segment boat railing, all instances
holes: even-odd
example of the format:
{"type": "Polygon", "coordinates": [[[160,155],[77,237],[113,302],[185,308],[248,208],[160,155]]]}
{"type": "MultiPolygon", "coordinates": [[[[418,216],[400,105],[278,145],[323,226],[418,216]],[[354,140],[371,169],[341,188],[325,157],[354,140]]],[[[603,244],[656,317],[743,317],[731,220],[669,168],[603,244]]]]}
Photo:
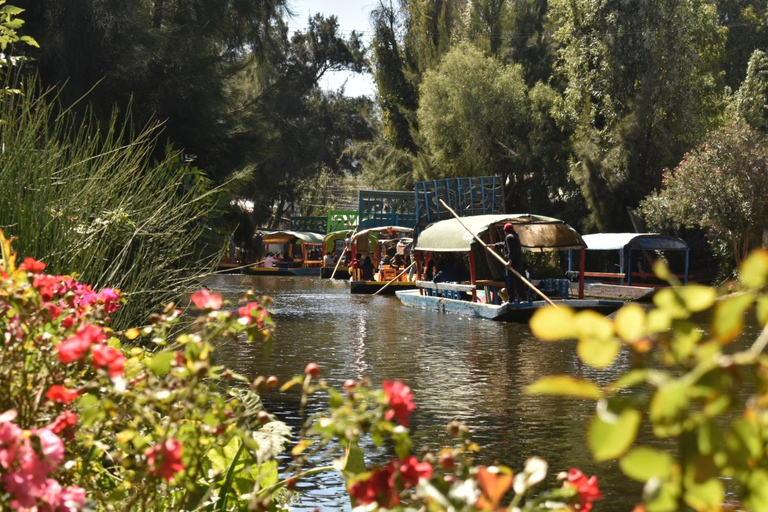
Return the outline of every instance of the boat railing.
{"type": "Polygon", "coordinates": [[[416,283],[420,291],[420,295],[434,296],[438,296],[451,299],[460,300],[464,299],[463,293],[467,293],[472,295],[474,302],[476,294],[476,285],[453,283],[437,283],[430,281],[417,281],[416,283]]]}

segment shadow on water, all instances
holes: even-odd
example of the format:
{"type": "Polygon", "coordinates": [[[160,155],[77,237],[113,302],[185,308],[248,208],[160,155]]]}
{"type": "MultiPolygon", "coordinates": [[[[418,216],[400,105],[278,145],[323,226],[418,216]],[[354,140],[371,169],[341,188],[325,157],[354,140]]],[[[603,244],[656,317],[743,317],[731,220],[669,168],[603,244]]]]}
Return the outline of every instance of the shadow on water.
{"type": "MultiPolygon", "coordinates": [[[[277,375],[281,382],[301,372],[307,363],[314,360],[323,368],[323,378],[340,389],[345,379],[367,377],[378,386],[383,379],[400,379],[412,388],[417,406],[412,419],[411,430],[416,451],[423,447],[436,449],[450,441],[444,426],[454,418],[466,423],[483,450],[478,457],[479,462],[487,464],[499,462],[520,470],[528,456],[538,455],[550,462],[550,485],[555,486],[554,475],[573,466],[598,475],[604,500],[596,504],[596,510],[630,510],[640,495],[640,488],[622,476],[615,465],[593,463],[586,445],[586,429],[595,404],[580,401],[523,395],[523,388],[545,374],[569,373],[605,383],[612,380],[629,365],[624,356],[610,370],[598,371],[580,366],[573,345],[537,341],[525,325],[508,324],[406,308],[395,297],[350,295],[345,282],[315,279],[226,275],[213,278],[206,285],[236,302],[248,287],[274,298],[274,315],[277,325],[271,357],[267,360],[262,345],[230,342],[217,349],[217,362],[251,378],[260,374],[277,375]]],[[[304,494],[296,510],[335,510],[351,508],[340,475],[331,471],[300,483],[298,490],[304,494]]],[[[297,393],[271,393],[263,398],[268,409],[297,430],[300,423],[297,393]]],[[[379,463],[385,460],[380,451],[373,450],[371,461],[379,463]]],[[[325,405],[317,400],[309,408],[318,412],[325,405]]]]}

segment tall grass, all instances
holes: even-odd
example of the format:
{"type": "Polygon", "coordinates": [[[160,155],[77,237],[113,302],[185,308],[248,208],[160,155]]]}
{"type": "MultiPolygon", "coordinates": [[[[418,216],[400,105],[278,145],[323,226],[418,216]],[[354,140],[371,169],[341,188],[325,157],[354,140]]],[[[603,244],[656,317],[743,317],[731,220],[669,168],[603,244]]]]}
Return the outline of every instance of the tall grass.
{"type": "Polygon", "coordinates": [[[71,110],[59,108],[54,92],[36,93],[32,86],[27,86],[22,95],[3,95],[0,100],[0,227],[9,236],[18,237],[15,246],[21,256],[31,256],[46,262],[51,273],[77,273],[82,281],[98,287],[115,287],[123,290],[130,302],[116,319],[116,326],[144,320],[147,313],[161,303],[177,299],[211,263],[203,258],[207,250],[200,241],[206,239],[206,220],[215,206],[215,193],[200,172],[180,163],[179,155],[167,152],[164,161],[152,161],[151,154],[160,131],[156,124],[132,134],[129,121],[118,122],[115,115],[108,126],[99,127],[92,115],[76,116],[71,110]]]}

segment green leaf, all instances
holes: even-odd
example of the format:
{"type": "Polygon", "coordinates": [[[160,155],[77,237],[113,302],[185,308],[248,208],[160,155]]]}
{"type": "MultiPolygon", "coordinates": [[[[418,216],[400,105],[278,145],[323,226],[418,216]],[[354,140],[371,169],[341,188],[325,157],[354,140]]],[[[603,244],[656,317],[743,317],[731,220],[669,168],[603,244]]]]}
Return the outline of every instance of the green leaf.
{"type": "Polygon", "coordinates": [[[576,316],[576,322],[580,338],[584,338],[591,337],[600,340],[608,340],[612,338],[614,334],[614,327],[613,322],[604,315],[591,310],[582,310],[576,316]]]}
{"type": "Polygon", "coordinates": [[[567,339],[576,338],[578,334],[573,321],[575,314],[574,310],[567,307],[559,307],[557,308],[548,307],[538,309],[533,315],[529,323],[530,328],[534,335],[545,341],[557,341],[567,339]]]}
{"type": "Polygon", "coordinates": [[[680,319],[689,317],[689,312],[685,306],[685,303],[680,295],[678,295],[677,290],[672,288],[664,288],[655,293],[653,297],[653,302],[659,309],[664,310],[672,319],[680,319]]]}
{"type": "Polygon", "coordinates": [[[621,343],[615,338],[600,339],[592,337],[580,338],[577,345],[577,351],[580,358],[587,364],[596,368],[606,368],[612,365],[621,348],[621,343]]]}
{"type": "Polygon", "coordinates": [[[747,510],[768,510],[768,471],[761,469],[756,469],[750,473],[747,485],[749,493],[743,502],[747,510]]]}
{"type": "Polygon", "coordinates": [[[4,5],[0,10],[0,12],[14,16],[18,15],[24,12],[24,9],[16,6],[10,5],[4,5]]]}
{"type": "Polygon", "coordinates": [[[717,478],[711,478],[703,483],[686,486],[683,498],[686,503],[695,510],[700,511],[719,511],[724,500],[724,487],[722,482],[717,478]]]}
{"type": "Polygon", "coordinates": [[[90,394],[86,394],[79,396],[76,402],[79,415],[79,423],[84,426],[90,426],[106,417],[102,404],[98,398],[90,394]]]}
{"type": "Polygon", "coordinates": [[[672,315],[664,309],[653,309],[648,313],[647,320],[647,329],[649,333],[657,333],[666,331],[671,327],[672,321],[672,315]]]}
{"type": "Polygon", "coordinates": [[[626,452],[635,440],[642,416],[635,408],[626,408],[618,414],[598,412],[591,421],[588,430],[587,440],[595,461],[599,462],[618,458],[626,452]]]}
{"type": "Polygon", "coordinates": [[[701,285],[691,284],[679,289],[679,292],[688,310],[692,312],[698,312],[706,310],[715,303],[717,296],[715,289],[713,288],[701,285]]]}
{"type": "Polygon", "coordinates": [[[712,327],[712,332],[721,344],[726,344],[731,342],[742,332],[744,323],[744,314],[749,307],[753,304],[756,296],[752,293],[746,293],[737,295],[719,302],[716,307],[712,327]]]}
{"type": "Polygon", "coordinates": [[[757,249],[752,252],[742,264],[739,274],[739,279],[742,284],[748,288],[753,289],[759,288],[768,282],[768,251],[761,249],[757,249]]]}
{"type": "Polygon", "coordinates": [[[624,389],[633,387],[641,383],[645,382],[650,372],[648,369],[634,369],[623,375],[617,380],[608,386],[608,388],[612,393],[624,389]]]}
{"type": "Polygon", "coordinates": [[[665,437],[678,434],[681,429],[680,422],[684,416],[689,406],[689,401],[687,394],[689,387],[686,383],[679,381],[672,381],[660,387],[659,387],[651,400],[649,416],[654,425],[654,432],[660,437],[665,437]]]}
{"type": "Polygon", "coordinates": [[[756,302],[756,314],[759,325],[762,329],[768,322],[768,295],[761,295],[756,302]]]}
{"type": "Polygon", "coordinates": [[[644,309],[638,303],[631,303],[621,308],[615,315],[615,323],[616,333],[626,342],[631,343],[643,338],[646,334],[646,314],[644,309]]]}
{"type": "Polygon", "coordinates": [[[543,377],[525,388],[525,394],[564,396],[568,396],[591,399],[597,399],[602,398],[602,392],[598,386],[591,382],[566,375],[556,375],[558,376],[543,377]]]}
{"type": "Polygon", "coordinates": [[[31,46],[38,48],[40,48],[40,47],[36,40],[33,38],[29,36],[22,36],[20,39],[21,41],[26,43],[31,46]]]}
{"type": "Polygon", "coordinates": [[[149,368],[155,375],[162,376],[168,373],[175,358],[175,352],[169,351],[159,353],[153,357],[149,365],[149,368]]]}
{"type": "Polygon", "coordinates": [[[351,443],[345,450],[343,466],[342,472],[346,478],[363,473],[367,471],[366,465],[364,459],[364,453],[357,443],[351,443]]]}
{"type": "Polygon", "coordinates": [[[666,452],[649,447],[643,446],[638,446],[630,450],[625,456],[620,459],[619,464],[622,471],[629,477],[640,482],[645,482],[654,477],[664,479],[670,475],[673,465],[673,458],[666,452]]]}

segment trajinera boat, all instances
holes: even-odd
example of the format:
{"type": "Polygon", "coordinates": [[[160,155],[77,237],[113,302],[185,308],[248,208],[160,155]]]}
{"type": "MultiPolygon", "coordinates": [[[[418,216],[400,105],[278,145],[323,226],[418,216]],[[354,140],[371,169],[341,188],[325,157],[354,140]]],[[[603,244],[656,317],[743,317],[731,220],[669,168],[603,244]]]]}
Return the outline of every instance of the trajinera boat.
{"type": "Polygon", "coordinates": [[[319,276],[322,263],[322,249],[323,235],[312,232],[296,231],[278,231],[266,232],[262,231],[262,235],[265,257],[257,264],[244,269],[246,274],[253,275],[311,276],[319,276]]]}
{"type": "Polygon", "coordinates": [[[412,278],[415,273],[409,275],[408,269],[411,264],[410,256],[413,240],[413,228],[399,226],[383,226],[366,229],[358,232],[352,237],[352,257],[350,285],[350,293],[368,294],[379,293],[394,295],[395,291],[402,290],[415,289],[416,285],[412,278]]]}
{"type": "Polygon", "coordinates": [[[355,232],[352,230],[340,230],[327,234],[323,241],[323,264],[321,268],[321,278],[327,279],[333,277],[335,279],[349,279],[350,275],[348,265],[351,260],[351,250],[348,246],[347,239],[355,232]]]}
{"type": "MultiPolygon", "coordinates": [[[[403,305],[425,309],[503,321],[526,322],[536,309],[547,306],[547,302],[538,298],[520,302],[504,302],[501,291],[506,284],[498,279],[504,272],[503,268],[470,233],[475,234],[487,244],[504,241],[503,225],[507,223],[514,223],[523,251],[535,252],[572,250],[586,247],[582,237],[566,223],[558,219],[530,214],[495,214],[460,218],[466,228],[456,219],[449,219],[432,224],[421,233],[414,248],[418,268],[417,289],[396,292],[403,305]],[[428,261],[437,261],[436,268],[451,269],[451,282],[436,282],[425,280],[432,264],[428,261]],[[456,269],[466,269],[466,275],[456,269]]],[[[529,279],[556,304],[578,309],[590,309],[606,314],[617,310],[624,302],[616,300],[592,300],[571,297],[569,279],[529,279]]]]}
{"type": "MultiPolygon", "coordinates": [[[[672,270],[683,271],[675,275],[686,285],[689,278],[689,247],[683,240],[676,236],[651,233],[596,233],[582,236],[587,247],[579,252],[579,257],[587,263],[581,263],[584,279],[571,284],[572,292],[578,292],[578,286],[583,286],[583,295],[587,297],[624,299],[629,300],[649,300],[657,288],[669,286],[666,282],[661,282],[652,271],[652,264],[658,257],[664,257],[672,270]]],[[[578,277],[578,270],[574,270],[574,256],[569,253],[569,276],[578,277]]]]}

